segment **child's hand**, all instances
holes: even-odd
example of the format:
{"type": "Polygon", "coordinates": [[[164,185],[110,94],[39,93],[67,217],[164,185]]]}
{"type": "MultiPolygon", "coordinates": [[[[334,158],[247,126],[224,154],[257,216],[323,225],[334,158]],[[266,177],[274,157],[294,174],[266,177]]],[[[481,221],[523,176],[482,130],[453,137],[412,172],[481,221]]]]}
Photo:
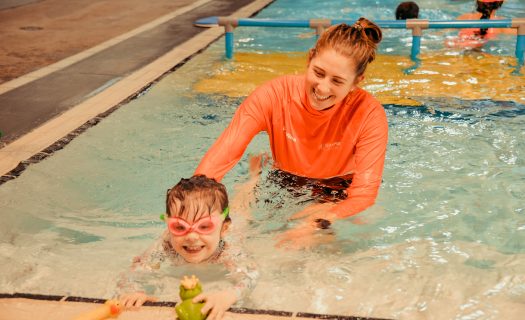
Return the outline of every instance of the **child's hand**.
{"type": "Polygon", "coordinates": [[[119,298],[120,304],[126,309],[137,309],[141,306],[147,301],[153,301],[151,302],[157,301],[157,298],[150,296],[147,295],[143,292],[132,292],[134,293],[129,293],[124,295],[119,298]]]}
{"type": "Polygon", "coordinates": [[[225,312],[236,302],[237,298],[235,292],[232,290],[224,290],[219,292],[207,293],[203,293],[193,298],[192,302],[195,303],[201,302],[205,302],[205,303],[201,310],[201,313],[206,314],[211,310],[206,320],[219,320],[223,319],[225,312]]]}

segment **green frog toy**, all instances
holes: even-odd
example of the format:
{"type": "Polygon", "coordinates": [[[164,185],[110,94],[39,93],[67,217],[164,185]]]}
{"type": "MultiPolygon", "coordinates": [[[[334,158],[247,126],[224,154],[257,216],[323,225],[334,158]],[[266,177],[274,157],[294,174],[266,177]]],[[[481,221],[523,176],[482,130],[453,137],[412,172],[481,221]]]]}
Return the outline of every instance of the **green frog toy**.
{"type": "Polygon", "coordinates": [[[201,310],[204,304],[205,303],[193,303],[192,299],[201,293],[202,293],[202,288],[198,278],[197,278],[193,274],[191,278],[184,276],[183,280],[181,280],[180,291],[180,295],[182,302],[176,305],[175,309],[179,320],[203,320],[207,318],[207,314],[202,314],[201,310]]]}

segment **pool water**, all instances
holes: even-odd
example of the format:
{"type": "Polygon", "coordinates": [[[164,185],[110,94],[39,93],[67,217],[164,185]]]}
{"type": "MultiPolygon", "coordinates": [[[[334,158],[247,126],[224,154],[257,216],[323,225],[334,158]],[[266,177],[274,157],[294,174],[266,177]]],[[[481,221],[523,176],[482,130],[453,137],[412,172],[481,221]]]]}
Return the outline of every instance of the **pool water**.
{"type": "MultiPolygon", "coordinates": [[[[391,38],[387,29],[381,54],[371,67],[365,86],[383,102],[389,121],[389,141],[382,187],[376,204],[356,217],[335,223],[333,241],[304,252],[275,247],[275,236],[294,226],[286,218],[305,206],[308,196],[295,198],[267,179],[268,167],[263,172],[251,210],[253,218],[243,231],[246,249],[254,255],[262,275],[256,288],[242,306],[280,310],[409,319],[520,319],[525,309],[525,110],[523,77],[510,75],[514,39],[492,51],[465,55],[431,48],[422,55],[423,65],[412,75],[402,73],[410,64],[404,44],[391,38]],[[500,67],[502,59],[509,67],[500,67]]],[[[215,44],[71,142],[63,150],[28,168],[21,176],[0,186],[0,286],[4,292],[22,292],[110,298],[114,293],[117,276],[129,266],[131,258],[143,251],[164,229],[158,216],[164,209],[165,190],[182,178],[190,176],[205,152],[228,123],[239,102],[261,81],[283,73],[301,73],[304,69],[304,56],[299,53],[308,40],[283,30],[270,29],[274,42],[264,31],[239,29],[235,33],[238,56],[233,61],[223,61],[223,41],[215,44]],[[267,46],[276,52],[263,54],[258,50],[267,46]]],[[[363,14],[380,20],[393,17],[394,1],[374,2],[364,1],[303,1],[298,11],[296,1],[278,1],[260,13],[259,17],[289,17],[292,11],[299,18],[329,16],[337,19],[361,7],[363,14]]],[[[164,300],[176,300],[179,275],[196,272],[208,291],[224,283],[222,270],[201,266],[195,270],[184,268],[161,274],[155,294],[164,300]]],[[[418,1],[426,18],[447,19],[472,9],[469,1],[418,1]]],[[[247,179],[247,154],[270,151],[264,132],[253,140],[241,162],[223,180],[233,197],[236,185],[247,179]]],[[[508,0],[500,12],[525,17],[525,4],[508,0]]],[[[234,223],[242,221],[241,215],[233,213],[234,223]]]]}

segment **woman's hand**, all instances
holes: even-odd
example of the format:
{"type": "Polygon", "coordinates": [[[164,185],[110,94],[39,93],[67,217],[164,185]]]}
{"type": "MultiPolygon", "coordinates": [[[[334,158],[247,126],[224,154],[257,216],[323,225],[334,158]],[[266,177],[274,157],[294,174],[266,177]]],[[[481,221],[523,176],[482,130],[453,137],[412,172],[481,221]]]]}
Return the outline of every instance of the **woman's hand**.
{"type": "Polygon", "coordinates": [[[315,246],[333,241],[335,236],[334,233],[329,230],[332,222],[337,219],[337,215],[329,210],[335,205],[331,203],[312,204],[311,205],[291,216],[289,220],[305,219],[292,229],[284,232],[276,237],[277,241],[276,247],[284,247],[292,249],[307,249],[315,246]]]}
{"type": "Polygon", "coordinates": [[[124,295],[119,298],[120,303],[124,308],[125,309],[137,309],[143,305],[146,301],[150,301],[154,302],[158,300],[156,297],[146,295],[144,292],[132,292],[134,293],[129,293],[124,295]]]}
{"type": "Polygon", "coordinates": [[[200,294],[192,299],[192,303],[205,302],[205,303],[201,310],[201,314],[206,314],[210,312],[206,320],[219,320],[223,319],[226,311],[236,302],[237,298],[235,292],[232,290],[225,290],[217,292],[209,293],[204,293],[200,294]]]}
{"type": "Polygon", "coordinates": [[[318,203],[307,206],[307,207],[291,216],[288,220],[294,220],[306,218],[306,220],[311,221],[311,222],[317,219],[323,219],[332,221],[337,218],[336,214],[329,210],[336,204],[328,202],[326,203],[318,203]]]}

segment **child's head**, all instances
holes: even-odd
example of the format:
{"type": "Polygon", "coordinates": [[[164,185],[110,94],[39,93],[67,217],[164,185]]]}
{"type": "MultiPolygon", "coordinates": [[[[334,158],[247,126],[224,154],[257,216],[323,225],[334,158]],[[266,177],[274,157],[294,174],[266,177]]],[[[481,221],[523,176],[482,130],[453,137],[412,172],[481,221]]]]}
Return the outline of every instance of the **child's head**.
{"type": "Polygon", "coordinates": [[[395,16],[396,16],[396,20],[417,19],[419,13],[419,9],[418,5],[414,2],[410,1],[406,2],[404,2],[400,3],[396,9],[395,16]]]}
{"type": "Polygon", "coordinates": [[[482,15],[481,19],[489,19],[490,15],[496,10],[498,10],[502,6],[504,1],[502,0],[477,0],[476,3],[476,11],[477,11],[483,14],[482,15]]]}
{"type": "MultiPolygon", "coordinates": [[[[476,11],[480,12],[482,14],[480,18],[481,19],[490,19],[491,15],[502,6],[503,2],[503,0],[477,0],[476,3],[476,11]]],[[[486,28],[482,29],[481,28],[479,33],[481,36],[485,36],[489,30],[486,28]]]]}
{"type": "Polygon", "coordinates": [[[167,224],[171,235],[171,242],[173,249],[189,263],[198,263],[207,260],[217,251],[219,244],[231,221],[228,214],[228,196],[224,185],[202,175],[198,175],[187,179],[183,179],[168,191],[166,201],[167,224]]]}
{"type": "Polygon", "coordinates": [[[306,86],[309,100],[312,107],[318,110],[324,110],[343,100],[363,78],[367,65],[375,59],[377,44],[382,40],[382,34],[379,27],[365,18],[360,18],[354,25],[340,24],[332,26],[322,33],[315,45],[309,52],[306,80],[306,86]]]}

